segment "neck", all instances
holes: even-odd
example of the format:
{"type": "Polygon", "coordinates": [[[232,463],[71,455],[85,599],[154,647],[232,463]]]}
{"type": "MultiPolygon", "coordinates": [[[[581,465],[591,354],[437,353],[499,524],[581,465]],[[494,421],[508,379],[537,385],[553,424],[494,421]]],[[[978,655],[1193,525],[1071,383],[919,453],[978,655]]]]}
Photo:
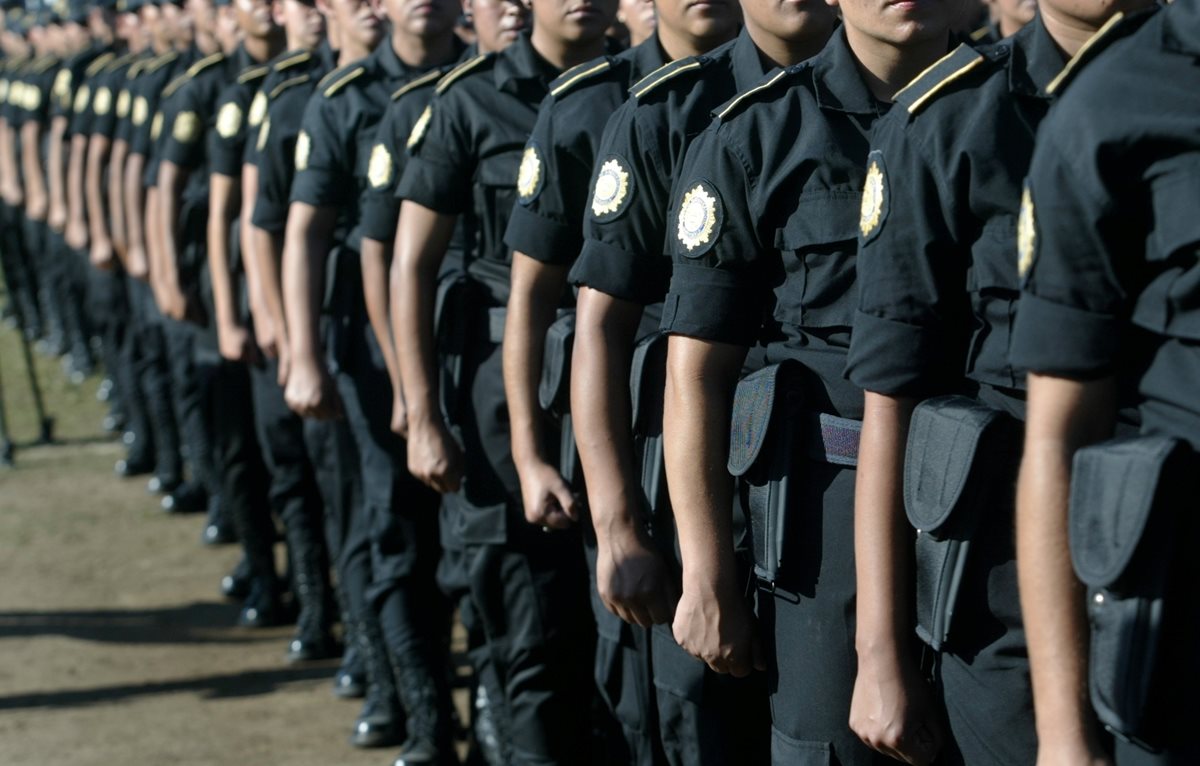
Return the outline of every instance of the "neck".
{"type": "Polygon", "coordinates": [[[257,38],[248,36],[243,39],[243,45],[249,55],[255,62],[262,63],[269,60],[282,51],[284,41],[280,35],[273,33],[266,37],[257,38]]]}
{"type": "Polygon", "coordinates": [[[351,64],[364,58],[371,53],[372,49],[355,41],[343,40],[343,45],[339,51],[338,66],[341,67],[351,64]]]}
{"type": "Polygon", "coordinates": [[[758,50],[760,59],[767,70],[776,67],[785,67],[805,61],[820,52],[828,40],[833,30],[832,17],[829,27],[822,30],[822,34],[809,34],[800,39],[784,39],[756,28],[747,23],[751,38],[758,50]]]}
{"type": "Polygon", "coordinates": [[[603,34],[596,40],[581,44],[571,43],[551,34],[535,22],[531,38],[531,42],[536,52],[552,65],[561,71],[598,57],[604,54],[605,44],[603,34]]]}
{"type": "Polygon", "coordinates": [[[1098,27],[1079,20],[1061,14],[1049,8],[1042,7],[1040,11],[1043,23],[1049,35],[1059,49],[1067,59],[1072,58],[1097,31],[1098,27]]]}
{"type": "Polygon", "coordinates": [[[660,25],[656,32],[659,43],[669,60],[674,60],[703,54],[736,37],[736,30],[732,29],[725,35],[709,38],[697,38],[660,25]]]}
{"type": "Polygon", "coordinates": [[[393,23],[393,31],[390,41],[392,49],[400,60],[407,66],[416,68],[434,66],[444,64],[455,58],[454,36],[452,32],[430,38],[409,34],[401,30],[398,24],[393,23]]]}
{"type": "Polygon", "coordinates": [[[215,53],[219,48],[218,42],[214,36],[210,34],[197,32],[195,39],[195,44],[198,50],[205,56],[215,53]]]}
{"type": "Polygon", "coordinates": [[[845,25],[847,39],[865,82],[875,98],[885,102],[891,102],[896,92],[903,88],[925,69],[947,53],[949,42],[949,33],[934,36],[931,40],[900,47],[865,36],[851,26],[845,25]]]}

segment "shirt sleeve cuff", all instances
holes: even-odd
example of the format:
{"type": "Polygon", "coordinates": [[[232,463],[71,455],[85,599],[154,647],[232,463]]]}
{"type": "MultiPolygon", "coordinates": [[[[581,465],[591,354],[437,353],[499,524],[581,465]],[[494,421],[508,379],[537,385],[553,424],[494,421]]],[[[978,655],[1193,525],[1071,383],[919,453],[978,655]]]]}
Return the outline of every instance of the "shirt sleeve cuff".
{"type": "Polygon", "coordinates": [[[569,226],[541,215],[518,203],[513,208],[505,234],[505,242],[512,249],[543,263],[553,265],[568,266],[576,260],[582,247],[582,234],[569,226]]]}
{"type": "Polygon", "coordinates": [[[365,195],[362,203],[360,220],[363,236],[380,242],[386,242],[394,238],[398,216],[399,203],[391,195],[373,194],[365,195]]]}
{"type": "Polygon", "coordinates": [[[888,395],[927,395],[944,389],[943,383],[948,374],[953,374],[944,355],[951,342],[940,332],[921,326],[879,317],[859,311],[855,315],[853,333],[847,364],[847,378],[861,389],[888,395]]]}
{"type": "Polygon", "coordinates": [[[471,203],[471,195],[449,171],[419,158],[411,158],[406,168],[396,193],[398,199],[409,200],[436,212],[447,215],[458,215],[464,212],[467,204],[471,203]]]}
{"type": "Polygon", "coordinates": [[[302,202],[317,207],[328,207],[342,204],[346,202],[344,184],[332,175],[310,167],[303,172],[296,175],[292,187],[290,200],[294,202],[302,202]]]}
{"type": "Polygon", "coordinates": [[[1014,330],[1012,361],[1016,369],[1071,378],[1089,379],[1105,374],[1113,368],[1120,352],[1118,339],[1122,337],[1124,322],[1117,317],[1090,312],[1044,299],[1028,292],[1023,292],[1018,306],[1014,330]]]}
{"type": "Polygon", "coordinates": [[[644,305],[659,303],[665,298],[670,277],[670,263],[665,256],[652,257],[633,254],[608,244],[595,240],[585,240],[579,257],[570,274],[570,282],[577,286],[586,286],[624,300],[644,305]]]}
{"type": "Polygon", "coordinates": [[[760,335],[762,322],[760,292],[746,283],[737,273],[715,268],[676,262],[663,314],[662,329],[667,332],[717,342],[743,346],[755,346],[760,335]]]}

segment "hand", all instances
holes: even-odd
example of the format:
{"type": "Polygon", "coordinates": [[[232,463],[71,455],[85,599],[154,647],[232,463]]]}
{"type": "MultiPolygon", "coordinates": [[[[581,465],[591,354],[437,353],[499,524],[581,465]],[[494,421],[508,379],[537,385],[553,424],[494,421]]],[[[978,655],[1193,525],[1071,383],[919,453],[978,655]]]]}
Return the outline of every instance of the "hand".
{"type": "Polygon", "coordinates": [[[286,338],[282,338],[277,345],[278,357],[277,384],[282,388],[286,388],[290,376],[291,360],[291,355],[289,346],[286,338]]]}
{"type": "Polygon", "coordinates": [[[144,247],[140,246],[130,246],[127,251],[127,272],[129,276],[144,282],[149,281],[149,274],[148,261],[144,247]]]}
{"type": "Polygon", "coordinates": [[[258,363],[259,359],[258,350],[250,334],[243,325],[233,322],[219,322],[217,327],[219,351],[223,359],[250,364],[258,363]]]}
{"type": "Polygon", "coordinates": [[[61,205],[52,203],[49,207],[47,217],[47,224],[53,231],[61,233],[65,230],[67,218],[67,211],[65,207],[61,205]]]}
{"type": "Polygon", "coordinates": [[[864,743],[876,751],[900,761],[918,766],[932,763],[940,749],[943,736],[940,720],[933,706],[929,688],[912,663],[902,660],[873,660],[860,654],[860,662],[853,692],[849,725],[864,743]]]}
{"type": "Polygon", "coordinates": [[[95,267],[101,270],[107,271],[113,269],[114,259],[114,252],[109,241],[97,241],[92,243],[89,254],[89,261],[95,267]]]}
{"type": "Polygon", "coordinates": [[[21,207],[24,203],[24,193],[19,183],[10,183],[5,186],[3,193],[3,197],[5,202],[10,206],[15,207],[21,207]]]}
{"type": "Polygon", "coordinates": [[[759,641],[755,633],[754,620],[748,606],[733,587],[719,588],[728,593],[719,593],[717,588],[690,588],[685,584],[683,593],[676,607],[672,633],[676,641],[686,652],[705,662],[714,672],[731,674],[736,677],[748,676],[752,670],[766,670],[766,664],[759,641]]]}
{"type": "Polygon", "coordinates": [[[68,220],[65,231],[65,239],[68,246],[75,250],[81,251],[88,247],[88,232],[86,224],[80,220],[68,220]]]}
{"type": "Polygon", "coordinates": [[[277,359],[279,355],[277,335],[275,331],[275,324],[266,310],[255,311],[251,305],[251,313],[253,320],[255,342],[264,357],[271,359],[277,359]]]}
{"type": "Polygon", "coordinates": [[[517,468],[519,477],[526,521],[531,524],[552,529],[568,529],[578,518],[577,498],[556,469],[539,458],[532,458],[517,468]]]}
{"type": "Polygon", "coordinates": [[[626,622],[646,627],[671,622],[679,596],[679,590],[663,558],[647,542],[633,524],[623,525],[620,532],[611,531],[597,534],[598,551],[596,574],[598,593],[606,608],[626,622]]]}
{"type": "Polygon", "coordinates": [[[456,441],[452,438],[441,419],[437,418],[409,419],[409,436],[407,446],[408,469],[412,475],[440,493],[456,492],[461,484],[463,473],[463,453],[456,441]]]}
{"type": "Polygon", "coordinates": [[[47,215],[48,199],[46,195],[37,193],[32,193],[27,195],[26,214],[30,219],[37,221],[44,221],[47,215]]]}
{"type": "Polygon", "coordinates": [[[187,314],[187,298],[177,286],[163,285],[157,296],[160,311],[166,316],[177,321],[183,321],[187,314]]]}
{"type": "Polygon", "coordinates": [[[406,439],[408,438],[408,428],[407,407],[405,399],[402,395],[396,395],[393,399],[392,415],[390,427],[393,432],[406,439]]]}
{"type": "Polygon", "coordinates": [[[319,362],[311,362],[306,364],[295,364],[289,372],[284,393],[288,407],[301,416],[319,419],[334,419],[342,414],[342,405],[333,380],[324,364],[319,362]]]}

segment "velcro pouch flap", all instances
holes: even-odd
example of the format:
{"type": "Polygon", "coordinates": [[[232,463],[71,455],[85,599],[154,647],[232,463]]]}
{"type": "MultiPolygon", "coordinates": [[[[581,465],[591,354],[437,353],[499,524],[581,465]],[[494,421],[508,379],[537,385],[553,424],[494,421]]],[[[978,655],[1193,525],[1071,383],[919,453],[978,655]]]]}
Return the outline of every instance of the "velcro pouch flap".
{"type": "Polygon", "coordinates": [[[570,371],[576,324],[575,312],[571,310],[563,313],[547,330],[543,354],[543,367],[539,387],[539,402],[543,409],[560,415],[569,412],[570,371]]]}
{"type": "Polygon", "coordinates": [[[632,427],[635,434],[642,436],[659,436],[662,431],[663,394],[665,387],[665,370],[668,336],[661,331],[651,333],[638,342],[632,357],[630,382],[632,410],[632,427]]]}
{"type": "Polygon", "coordinates": [[[961,396],[944,396],[925,400],[914,411],[908,436],[904,480],[904,498],[908,519],[915,528],[935,535],[949,520],[967,487],[981,442],[1002,420],[1004,414],[973,399],[961,396]]]}
{"type": "Polygon", "coordinates": [[[733,401],[728,464],[728,470],[734,476],[743,476],[756,462],[766,443],[777,406],[786,400],[789,381],[795,378],[790,372],[797,362],[788,361],[759,370],[745,377],[738,383],[733,401]]]}
{"type": "Polygon", "coordinates": [[[1180,452],[1180,442],[1166,437],[1136,437],[1111,441],[1079,450],[1075,455],[1071,486],[1069,526],[1071,551],[1075,572],[1083,583],[1094,588],[1110,588],[1116,585],[1127,571],[1145,535],[1156,500],[1164,488],[1168,467],[1180,452]]]}

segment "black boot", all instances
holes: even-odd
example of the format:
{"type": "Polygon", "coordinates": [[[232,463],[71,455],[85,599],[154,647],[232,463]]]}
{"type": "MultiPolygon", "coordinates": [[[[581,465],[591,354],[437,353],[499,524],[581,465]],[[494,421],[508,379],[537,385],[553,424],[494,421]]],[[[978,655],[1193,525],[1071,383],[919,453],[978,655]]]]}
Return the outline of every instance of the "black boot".
{"type": "Polygon", "coordinates": [[[220,495],[209,494],[208,499],[208,506],[206,522],[202,532],[201,540],[204,545],[214,546],[231,543],[237,540],[236,532],[222,504],[220,495]]]}
{"type": "Polygon", "coordinates": [[[395,660],[398,690],[405,709],[407,737],[393,766],[459,766],[454,747],[449,680],[444,662],[411,654],[395,660]]]}
{"type": "Polygon", "coordinates": [[[340,585],[336,590],[342,625],[342,641],[345,648],[340,666],[333,679],[334,695],[342,699],[361,698],[365,695],[367,683],[364,660],[358,644],[357,632],[357,623],[352,619],[346,606],[347,600],[343,590],[340,585]]]}
{"type": "Polygon", "coordinates": [[[280,599],[278,580],[273,576],[264,576],[255,574],[251,579],[249,592],[245,600],[237,621],[239,626],[250,628],[272,627],[284,623],[283,609],[280,599]]]}
{"type": "Polygon", "coordinates": [[[366,698],[355,724],[350,741],[353,746],[362,748],[389,747],[400,744],[403,740],[403,715],[398,698],[391,666],[377,621],[373,616],[357,623],[355,631],[366,668],[368,682],[366,698]]]}
{"type": "Polygon", "coordinates": [[[220,588],[223,596],[232,600],[243,600],[249,595],[251,580],[249,565],[244,555],[232,571],[221,579],[220,588]]]}
{"type": "Polygon", "coordinates": [[[341,650],[331,633],[333,605],[327,558],[322,540],[314,534],[315,530],[304,524],[296,523],[286,528],[287,544],[290,552],[292,590],[294,599],[299,606],[297,631],[289,643],[287,657],[292,662],[326,659],[337,656],[341,650]]]}

